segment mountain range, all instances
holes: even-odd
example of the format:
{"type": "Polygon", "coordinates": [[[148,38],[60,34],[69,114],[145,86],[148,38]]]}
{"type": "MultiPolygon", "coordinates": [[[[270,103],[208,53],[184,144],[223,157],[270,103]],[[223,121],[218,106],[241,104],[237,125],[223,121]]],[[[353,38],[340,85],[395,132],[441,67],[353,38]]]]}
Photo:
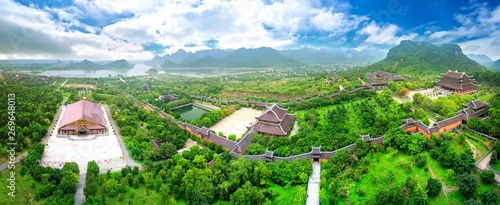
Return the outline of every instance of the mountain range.
{"type": "Polygon", "coordinates": [[[359,52],[355,50],[325,49],[304,48],[296,50],[277,50],[267,47],[263,47],[252,49],[242,48],[235,50],[223,50],[219,49],[203,50],[195,52],[187,52],[181,49],[174,53],[161,56],[156,56],[150,61],[146,62],[147,65],[154,66],[159,66],[165,68],[175,68],[184,67],[188,68],[199,67],[263,67],[300,65],[306,63],[329,64],[351,63],[358,64],[367,64],[381,59],[386,56],[384,52],[377,50],[359,52]]]}
{"type": "Polygon", "coordinates": [[[495,61],[494,61],[491,66],[492,67],[490,67],[492,71],[500,72],[500,59],[499,59],[495,61]]]}
{"type": "Polygon", "coordinates": [[[386,58],[376,63],[370,65],[365,68],[368,71],[372,71],[383,70],[389,72],[401,74],[422,74],[424,75],[440,73],[444,73],[450,70],[457,70],[462,72],[485,71],[489,70],[489,69],[473,60],[470,59],[464,54],[459,46],[455,44],[444,44],[439,46],[426,42],[419,42],[407,40],[403,40],[400,44],[390,49],[386,58]]]}
{"type": "Polygon", "coordinates": [[[472,60],[473,60],[486,67],[490,67],[492,65],[493,61],[491,58],[486,55],[482,54],[467,54],[466,56],[472,60]]]}

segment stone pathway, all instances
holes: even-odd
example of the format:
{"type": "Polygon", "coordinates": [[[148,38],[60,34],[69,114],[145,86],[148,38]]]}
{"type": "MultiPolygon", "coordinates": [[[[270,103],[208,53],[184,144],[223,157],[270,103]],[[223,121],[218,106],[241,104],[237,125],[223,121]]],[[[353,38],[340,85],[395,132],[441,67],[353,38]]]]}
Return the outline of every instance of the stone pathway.
{"type": "Polygon", "coordinates": [[[306,205],[319,205],[319,194],[320,186],[319,186],[321,170],[321,164],[318,162],[313,162],[313,173],[312,173],[308,182],[307,194],[306,205]]]}
{"type": "Polygon", "coordinates": [[[214,105],[208,103],[197,101],[195,102],[193,102],[193,103],[198,105],[204,107],[215,110],[219,109],[221,108],[214,105]]]}
{"type": "Polygon", "coordinates": [[[403,102],[401,99],[393,95],[391,95],[392,98],[399,103],[402,104],[403,102]]]}
{"type": "Polygon", "coordinates": [[[427,117],[430,123],[428,127],[432,127],[436,122],[436,120],[431,117],[427,115],[427,117]]]}
{"type": "Polygon", "coordinates": [[[296,120],[294,124],[294,126],[290,134],[290,136],[294,136],[297,132],[299,128],[298,124],[298,120],[296,120]]]}
{"type": "Polygon", "coordinates": [[[83,192],[83,190],[86,184],[86,171],[85,169],[85,173],[80,172],[79,176],[79,180],[76,189],[74,204],[77,205],[79,205],[83,203],[83,200],[84,202],[86,198],[83,192]]]}
{"type": "Polygon", "coordinates": [[[476,146],[473,144],[467,139],[464,140],[470,145],[471,149],[471,150],[473,153],[474,158],[476,158],[477,155],[479,158],[483,156],[479,156],[480,154],[477,150],[476,146]]]}
{"type": "Polygon", "coordinates": [[[197,145],[198,145],[201,150],[204,147],[200,144],[199,144],[191,139],[189,138],[188,137],[187,144],[184,148],[179,149],[177,152],[182,155],[182,152],[186,150],[189,150],[192,146],[197,145]]]}

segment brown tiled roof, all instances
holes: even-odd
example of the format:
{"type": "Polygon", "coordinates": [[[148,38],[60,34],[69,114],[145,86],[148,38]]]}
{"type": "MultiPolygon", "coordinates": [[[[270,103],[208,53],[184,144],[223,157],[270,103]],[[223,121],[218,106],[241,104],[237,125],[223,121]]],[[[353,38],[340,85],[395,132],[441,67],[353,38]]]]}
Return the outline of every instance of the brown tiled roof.
{"type": "Polygon", "coordinates": [[[209,136],[208,139],[222,146],[227,148],[232,149],[235,147],[236,143],[236,142],[230,140],[219,136],[216,134],[212,132],[209,132],[209,136]]]}
{"type": "Polygon", "coordinates": [[[63,127],[68,124],[76,121],[82,119],[97,123],[103,126],[106,126],[106,124],[100,104],[86,100],[84,99],[68,105],[67,106],[61,121],[60,127],[63,127]]]}
{"type": "Polygon", "coordinates": [[[468,108],[475,109],[477,109],[487,106],[487,103],[482,102],[479,98],[478,100],[470,101],[472,102],[462,105],[468,108]]]}
{"type": "Polygon", "coordinates": [[[85,125],[86,128],[90,130],[95,129],[103,129],[106,127],[99,125],[85,125]]]}
{"type": "Polygon", "coordinates": [[[263,122],[259,120],[258,120],[252,125],[248,127],[248,129],[255,128],[255,131],[259,132],[266,133],[273,135],[286,136],[292,124],[295,115],[287,114],[286,115],[281,123],[275,123],[263,122]]]}
{"type": "Polygon", "coordinates": [[[157,140],[153,140],[149,143],[151,143],[153,149],[154,149],[160,146],[160,144],[157,140]]]}
{"type": "Polygon", "coordinates": [[[65,126],[61,128],[59,129],[61,130],[76,130],[81,126],[65,126]]]}
{"type": "Polygon", "coordinates": [[[448,77],[458,79],[460,79],[464,77],[465,77],[469,78],[473,76],[468,76],[464,73],[466,72],[459,72],[455,71],[455,72],[450,70],[445,74],[442,75],[448,77]]]}
{"type": "Polygon", "coordinates": [[[437,81],[436,84],[441,86],[457,90],[466,90],[475,89],[477,86],[473,84],[463,84],[465,85],[455,84],[451,83],[442,81],[437,81]]]}
{"type": "Polygon", "coordinates": [[[315,154],[321,154],[321,147],[312,147],[312,153],[315,154]]]}
{"type": "Polygon", "coordinates": [[[280,122],[283,120],[287,113],[288,109],[284,109],[275,104],[271,105],[273,106],[267,108],[264,112],[264,113],[257,117],[255,118],[261,121],[270,122],[280,122]]]}
{"type": "Polygon", "coordinates": [[[209,129],[204,126],[200,129],[199,128],[199,133],[205,136],[208,136],[209,132],[209,129]]]}
{"type": "Polygon", "coordinates": [[[443,128],[444,127],[460,121],[462,120],[462,116],[461,115],[457,115],[457,116],[452,117],[436,123],[440,128],[443,128]]]}

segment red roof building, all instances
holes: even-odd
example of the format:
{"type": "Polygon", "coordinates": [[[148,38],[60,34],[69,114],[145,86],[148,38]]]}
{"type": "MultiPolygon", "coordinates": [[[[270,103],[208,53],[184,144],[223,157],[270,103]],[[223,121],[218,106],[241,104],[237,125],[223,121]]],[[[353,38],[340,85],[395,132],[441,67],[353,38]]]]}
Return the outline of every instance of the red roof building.
{"type": "Polygon", "coordinates": [[[464,73],[466,72],[449,71],[445,74],[442,74],[443,76],[440,81],[436,82],[437,86],[438,87],[447,90],[452,91],[454,95],[455,94],[461,95],[466,94],[472,94],[476,92],[475,88],[479,85],[475,85],[473,79],[469,79],[473,77],[474,76],[469,76],[464,73]]]}
{"type": "Polygon", "coordinates": [[[62,117],[59,129],[59,134],[100,134],[105,132],[107,124],[105,120],[103,112],[100,104],[86,100],[84,99],[68,105],[67,106],[62,117]]]}
{"type": "Polygon", "coordinates": [[[249,129],[255,128],[255,131],[260,134],[271,136],[279,136],[283,137],[287,136],[288,132],[292,125],[295,114],[288,114],[288,109],[284,109],[280,107],[276,104],[273,104],[264,111],[264,113],[256,117],[257,121],[246,127],[249,129]]]}

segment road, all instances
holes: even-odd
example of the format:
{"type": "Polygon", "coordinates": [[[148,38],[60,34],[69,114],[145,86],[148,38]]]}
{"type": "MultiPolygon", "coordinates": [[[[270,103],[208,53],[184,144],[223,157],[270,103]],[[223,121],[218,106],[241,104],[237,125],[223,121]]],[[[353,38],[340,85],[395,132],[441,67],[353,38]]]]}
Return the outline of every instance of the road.
{"type": "Polygon", "coordinates": [[[138,166],[140,170],[142,167],[142,165],[134,161],[130,155],[130,154],[120,133],[117,125],[114,119],[112,119],[111,111],[109,109],[108,105],[103,105],[111,120],[110,120],[113,127],[114,132],[115,130],[115,135],[117,138],[121,148],[123,152],[123,155],[125,159],[127,166],[134,167],[134,166],[138,166]]]}
{"type": "Polygon", "coordinates": [[[313,173],[312,173],[308,182],[307,194],[306,205],[319,205],[319,194],[320,186],[319,186],[321,170],[321,164],[318,162],[313,162],[313,173]]]}

